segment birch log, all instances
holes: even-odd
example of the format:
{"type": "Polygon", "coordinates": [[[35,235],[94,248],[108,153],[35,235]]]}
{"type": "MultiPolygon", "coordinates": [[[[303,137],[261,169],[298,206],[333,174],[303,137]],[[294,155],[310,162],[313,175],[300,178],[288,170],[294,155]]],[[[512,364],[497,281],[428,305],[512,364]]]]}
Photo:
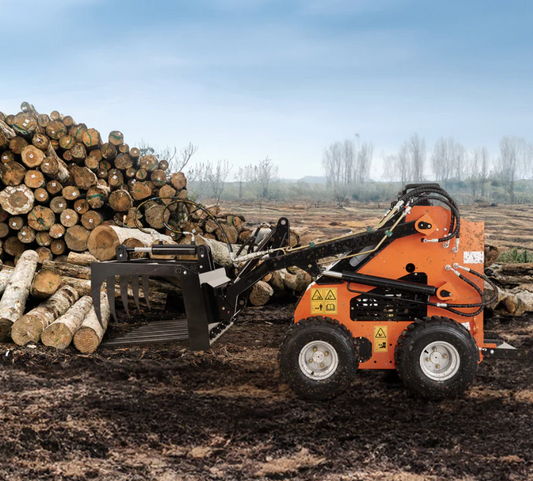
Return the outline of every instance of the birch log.
{"type": "Polygon", "coordinates": [[[43,332],[41,336],[41,340],[44,345],[58,349],[64,349],[70,345],[74,335],[79,328],[90,311],[93,305],[91,297],[87,296],[83,296],[59,318],[49,325],[43,332]]]}
{"type": "Polygon", "coordinates": [[[173,244],[175,243],[170,236],[159,234],[148,234],[139,230],[107,225],[100,225],[90,233],[87,245],[89,252],[97,259],[103,261],[114,259],[116,255],[116,247],[128,239],[133,238],[139,240],[143,245],[147,247],[161,240],[173,244]]]}
{"type": "Polygon", "coordinates": [[[91,266],[92,263],[99,262],[97,259],[88,252],[78,253],[73,251],[68,253],[68,263],[83,266],[91,266]]]}
{"type": "Polygon", "coordinates": [[[79,298],[77,291],[69,286],[64,286],[55,293],[55,294],[25,315],[14,322],[11,331],[11,335],[14,342],[19,345],[24,345],[31,341],[38,342],[44,329],[49,326],[52,322],[67,311],[79,298]]]}
{"type": "Polygon", "coordinates": [[[81,326],[74,335],[74,345],[81,353],[90,354],[96,351],[101,342],[107,328],[110,316],[110,309],[106,292],[101,292],[101,311],[102,325],[100,324],[93,307],[81,326]]]}
{"type": "Polygon", "coordinates": [[[12,215],[16,216],[30,212],[33,208],[35,199],[33,191],[25,185],[24,184],[16,186],[7,186],[0,194],[0,204],[5,211],[12,215]]]}
{"type": "Polygon", "coordinates": [[[28,250],[23,252],[17,263],[12,273],[10,280],[0,301],[0,341],[9,341],[12,324],[23,315],[27,299],[29,295],[31,286],[39,258],[38,254],[32,250],[28,250]]]}

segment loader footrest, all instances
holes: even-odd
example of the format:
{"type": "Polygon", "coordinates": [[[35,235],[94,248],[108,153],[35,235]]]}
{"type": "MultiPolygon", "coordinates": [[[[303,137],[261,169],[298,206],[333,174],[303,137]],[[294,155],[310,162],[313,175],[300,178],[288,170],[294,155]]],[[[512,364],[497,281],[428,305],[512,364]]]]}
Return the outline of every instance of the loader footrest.
{"type": "Polygon", "coordinates": [[[187,340],[188,338],[187,321],[185,318],[165,321],[156,321],[133,330],[122,336],[114,338],[102,343],[102,347],[113,347],[139,345],[187,340]]]}

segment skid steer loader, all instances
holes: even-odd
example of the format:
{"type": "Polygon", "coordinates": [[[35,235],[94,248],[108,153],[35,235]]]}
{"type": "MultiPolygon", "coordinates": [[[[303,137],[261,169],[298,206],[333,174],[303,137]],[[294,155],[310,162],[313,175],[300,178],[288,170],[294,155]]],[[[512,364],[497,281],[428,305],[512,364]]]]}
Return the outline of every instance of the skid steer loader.
{"type": "Polygon", "coordinates": [[[225,269],[214,262],[209,245],[156,245],[146,248],[117,247],[117,261],[92,264],[92,294],[97,315],[101,315],[100,290],[107,279],[108,298],[114,317],[114,277],[119,275],[123,304],[127,307],[127,291],[130,280],[137,303],[141,277],[144,293],[148,288],[148,278],[152,276],[175,277],[180,282],[186,314],[189,345],[192,350],[207,350],[233,323],[245,306],[249,290],[269,272],[296,265],[316,278],[299,300],[293,321],[279,349],[279,367],[286,381],[299,396],[309,399],[325,399],[333,397],[348,389],[359,369],[396,370],[407,388],[422,397],[437,399],[457,397],[472,385],[481,361],[488,358],[520,359],[533,357],[531,352],[513,348],[501,339],[484,335],[483,306],[495,301],[497,289],[484,274],[484,223],[462,219],[456,204],[449,194],[437,184],[411,184],[406,186],[378,224],[364,232],[346,235],[296,248],[289,247],[289,219],[283,218],[259,241],[253,235],[247,246],[231,256],[239,274],[230,280],[225,269]],[[141,252],[176,256],[170,260],[133,259],[132,255],[141,252]],[[490,299],[483,295],[486,283],[492,286],[490,299]]]}

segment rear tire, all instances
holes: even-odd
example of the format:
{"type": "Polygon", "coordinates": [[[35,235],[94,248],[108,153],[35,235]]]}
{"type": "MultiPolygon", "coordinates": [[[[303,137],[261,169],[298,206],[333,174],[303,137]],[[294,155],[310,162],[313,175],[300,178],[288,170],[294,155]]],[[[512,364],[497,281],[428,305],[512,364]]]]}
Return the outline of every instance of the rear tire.
{"type": "Polygon", "coordinates": [[[278,357],[281,373],[294,392],[300,397],[311,400],[323,400],[332,398],[340,394],[350,387],[358,370],[357,353],[352,334],[344,325],[328,317],[317,316],[305,319],[292,325],[281,345],[278,357]]]}
{"type": "Polygon", "coordinates": [[[442,317],[435,316],[417,320],[402,332],[395,350],[395,359],[397,371],[407,389],[424,398],[436,400],[455,398],[465,392],[472,384],[476,376],[479,364],[479,350],[474,339],[468,330],[456,321],[442,317]]]}

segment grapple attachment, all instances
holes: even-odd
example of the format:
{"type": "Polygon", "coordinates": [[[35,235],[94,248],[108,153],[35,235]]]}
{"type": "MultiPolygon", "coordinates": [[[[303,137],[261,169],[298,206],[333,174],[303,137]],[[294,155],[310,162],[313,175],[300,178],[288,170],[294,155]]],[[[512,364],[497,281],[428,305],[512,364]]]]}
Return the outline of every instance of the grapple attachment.
{"type": "MultiPolygon", "coordinates": [[[[110,311],[116,321],[117,319],[115,305],[116,277],[118,275],[118,285],[123,306],[129,317],[128,298],[130,293],[129,287],[131,284],[131,294],[139,310],[139,288],[141,284],[145,300],[149,308],[149,277],[174,277],[178,279],[182,291],[187,318],[190,345],[193,350],[210,349],[210,327],[219,322],[216,312],[212,283],[213,274],[224,270],[215,268],[208,246],[184,245],[155,245],[147,248],[128,248],[124,246],[117,247],[117,260],[92,264],[91,269],[92,284],[91,289],[95,312],[102,325],[102,309],[100,295],[105,281],[110,311]],[[195,256],[194,260],[166,259],[130,259],[129,254],[141,252],[159,255],[195,256]]],[[[220,272],[216,277],[224,282],[229,280],[220,272]]]]}

